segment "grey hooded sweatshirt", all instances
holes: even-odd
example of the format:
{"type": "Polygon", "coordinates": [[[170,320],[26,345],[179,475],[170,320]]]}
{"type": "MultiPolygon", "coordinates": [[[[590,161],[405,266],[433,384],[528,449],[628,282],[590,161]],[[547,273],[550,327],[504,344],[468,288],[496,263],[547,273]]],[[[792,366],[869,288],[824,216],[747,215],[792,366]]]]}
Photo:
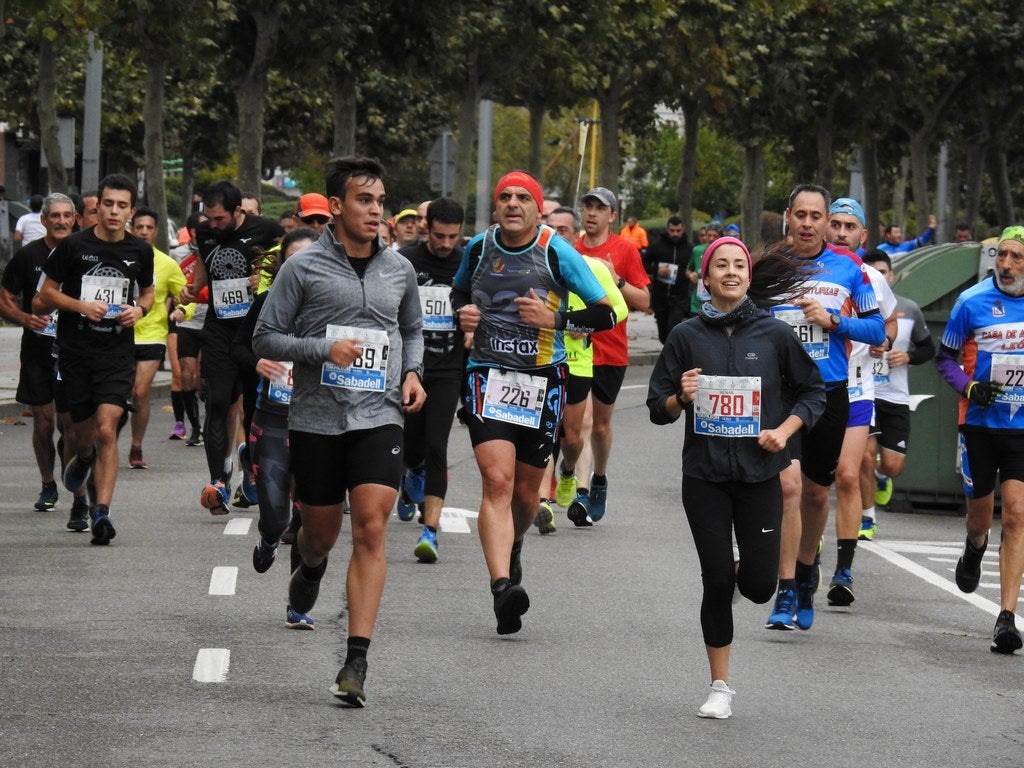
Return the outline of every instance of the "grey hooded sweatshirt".
{"type": "MultiPolygon", "coordinates": [[[[344,249],[328,227],[319,240],[290,257],[277,274],[253,333],[253,350],[259,358],[293,361],[293,390],[288,423],[293,430],[331,436],[390,424],[403,425],[401,385],[404,372],[422,371],[423,340],[416,274],[410,262],[395,251],[383,246],[370,258],[362,279],[352,267],[344,249]],[[386,354],[386,374],[382,362],[376,375],[384,378],[381,392],[326,385],[323,380],[338,382],[361,369],[357,363],[344,371],[330,366],[325,370],[333,340],[327,338],[328,325],[387,333],[387,348],[378,345],[370,352],[364,351],[363,364],[372,369],[382,353],[386,354]]],[[[354,338],[358,334],[346,331],[337,338],[354,338]]]]}

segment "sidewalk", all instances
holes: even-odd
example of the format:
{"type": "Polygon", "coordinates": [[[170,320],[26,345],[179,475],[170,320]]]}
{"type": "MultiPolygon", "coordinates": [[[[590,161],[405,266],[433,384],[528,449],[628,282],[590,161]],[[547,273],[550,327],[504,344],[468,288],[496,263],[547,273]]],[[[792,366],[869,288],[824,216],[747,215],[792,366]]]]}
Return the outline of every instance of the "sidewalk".
{"type": "MultiPolygon", "coordinates": [[[[15,401],[20,368],[19,354],[22,329],[18,327],[5,326],[0,328],[0,417],[16,416],[26,409],[15,401]]],[[[637,312],[630,312],[627,328],[629,341],[629,359],[631,365],[653,365],[661,349],[657,336],[656,324],[653,316],[637,312]]],[[[163,392],[170,387],[170,371],[159,370],[156,375],[153,385],[154,397],[158,398],[167,396],[163,392]]]]}

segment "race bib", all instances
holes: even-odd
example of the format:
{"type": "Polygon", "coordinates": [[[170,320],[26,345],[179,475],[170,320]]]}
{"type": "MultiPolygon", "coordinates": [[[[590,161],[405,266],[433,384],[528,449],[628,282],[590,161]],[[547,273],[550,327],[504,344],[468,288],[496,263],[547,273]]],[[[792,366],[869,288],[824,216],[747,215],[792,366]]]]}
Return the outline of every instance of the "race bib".
{"type": "Polygon", "coordinates": [[[344,326],[328,325],[326,329],[326,338],[331,341],[350,340],[357,340],[362,348],[362,355],[345,368],[328,362],[322,366],[321,384],[328,386],[361,391],[374,391],[381,392],[385,391],[389,344],[388,334],[384,331],[377,329],[368,329],[344,326]]]}
{"type": "Polygon", "coordinates": [[[58,313],[58,310],[54,310],[48,317],[48,322],[45,328],[34,332],[38,335],[48,337],[55,337],[56,333],[58,313]]]}
{"type": "Polygon", "coordinates": [[[439,286],[420,286],[419,290],[422,318],[422,326],[424,331],[455,331],[456,329],[450,303],[450,287],[437,285],[439,286]]]}
{"type": "Polygon", "coordinates": [[[859,362],[849,367],[848,384],[848,396],[851,401],[864,395],[864,369],[862,363],[859,362]]]}
{"type": "Polygon", "coordinates": [[[293,383],[293,362],[281,362],[286,368],[285,373],[268,380],[267,396],[270,401],[285,405],[289,405],[291,400],[293,383]]]}
{"type": "Polygon", "coordinates": [[[1024,403],[1024,356],[1020,355],[1000,354],[993,354],[991,358],[990,381],[1001,384],[1003,388],[996,401],[1019,405],[1024,403]]]}
{"type": "Polygon", "coordinates": [[[703,280],[699,280],[696,284],[696,295],[699,301],[703,302],[711,300],[711,295],[705,285],[703,280]]]}
{"type": "Polygon", "coordinates": [[[248,312],[253,300],[253,295],[247,277],[229,279],[213,280],[211,287],[215,313],[218,319],[228,319],[244,317],[248,312]]]}
{"type": "Polygon", "coordinates": [[[83,275],[81,283],[80,300],[84,302],[100,301],[108,304],[108,310],[102,319],[111,319],[116,317],[123,309],[127,301],[129,286],[129,282],[127,278],[90,275],[83,275]]]}
{"type": "Polygon", "coordinates": [[[491,368],[488,372],[482,415],[488,419],[537,429],[540,425],[547,387],[547,379],[520,372],[499,370],[491,368]]]}
{"type": "Polygon", "coordinates": [[[657,280],[662,283],[672,285],[676,283],[679,268],[678,264],[672,263],[658,263],[658,269],[657,280]]]}
{"type": "Polygon", "coordinates": [[[873,361],[873,366],[872,370],[874,382],[877,386],[887,386],[890,382],[890,373],[891,369],[888,362],[888,351],[879,358],[873,361]]]}
{"type": "Polygon", "coordinates": [[[827,359],[829,351],[829,334],[822,327],[807,320],[802,310],[782,310],[774,313],[776,317],[791,326],[808,355],[815,360],[827,359]]]}
{"type": "Polygon", "coordinates": [[[694,433],[710,436],[735,437],[758,437],[760,430],[760,415],[761,381],[759,377],[711,376],[699,375],[698,388],[693,410],[694,433]]]}

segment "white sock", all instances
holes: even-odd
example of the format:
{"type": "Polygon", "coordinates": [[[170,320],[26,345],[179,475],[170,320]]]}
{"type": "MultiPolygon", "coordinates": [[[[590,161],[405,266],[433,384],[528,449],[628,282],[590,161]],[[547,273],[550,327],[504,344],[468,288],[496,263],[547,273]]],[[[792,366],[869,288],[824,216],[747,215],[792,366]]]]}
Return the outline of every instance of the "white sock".
{"type": "Polygon", "coordinates": [[[872,507],[862,510],[862,517],[867,518],[874,522],[876,518],[876,511],[874,506],[870,506],[872,507]]]}

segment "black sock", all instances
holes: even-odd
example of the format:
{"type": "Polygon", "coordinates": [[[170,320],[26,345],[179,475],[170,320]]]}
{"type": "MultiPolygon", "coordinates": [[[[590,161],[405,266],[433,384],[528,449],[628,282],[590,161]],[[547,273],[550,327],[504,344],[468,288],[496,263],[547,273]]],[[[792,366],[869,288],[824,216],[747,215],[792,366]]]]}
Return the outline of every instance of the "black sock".
{"type": "Polygon", "coordinates": [[[797,586],[797,582],[795,578],[790,579],[779,579],[778,588],[780,591],[785,590],[790,590],[795,591],[797,586]]]}
{"type": "Polygon", "coordinates": [[[814,565],[807,565],[798,560],[797,559],[795,578],[797,583],[806,583],[811,581],[814,565]]]}
{"type": "Polygon", "coordinates": [[[436,535],[437,531],[437,527],[427,525],[424,527],[432,533],[436,535]]]}
{"type": "Polygon", "coordinates": [[[193,389],[192,391],[184,391],[180,393],[185,413],[189,421],[193,431],[197,431],[200,429],[198,408],[198,402],[196,393],[193,389]]]}
{"type": "Polygon", "coordinates": [[[316,566],[309,566],[303,560],[301,564],[302,574],[305,578],[312,580],[318,580],[322,578],[327,566],[327,559],[325,556],[322,561],[316,566]]]}
{"type": "Polygon", "coordinates": [[[606,475],[593,474],[591,478],[591,487],[599,485],[603,486],[607,484],[607,479],[606,475]]]}
{"type": "Polygon", "coordinates": [[[354,636],[347,639],[347,654],[344,662],[346,666],[359,657],[365,661],[371,640],[369,638],[354,636]]]}
{"type": "Polygon", "coordinates": [[[502,577],[494,581],[490,587],[492,594],[496,596],[506,590],[511,586],[509,578],[502,577]]]}
{"type": "Polygon", "coordinates": [[[837,542],[837,570],[842,569],[851,569],[857,544],[857,539],[839,539],[837,542]]]}
{"type": "Polygon", "coordinates": [[[181,391],[171,391],[171,401],[175,422],[184,422],[184,405],[181,391]]]}

